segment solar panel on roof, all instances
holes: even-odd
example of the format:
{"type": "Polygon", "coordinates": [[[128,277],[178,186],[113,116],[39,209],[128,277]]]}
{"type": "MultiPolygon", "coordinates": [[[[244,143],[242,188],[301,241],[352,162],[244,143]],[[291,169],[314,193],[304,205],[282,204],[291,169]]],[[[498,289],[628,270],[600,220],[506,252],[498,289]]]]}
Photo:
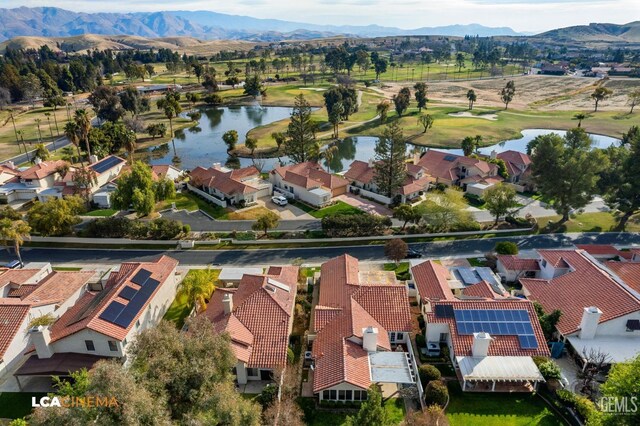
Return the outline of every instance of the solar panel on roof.
{"type": "Polygon", "coordinates": [[[445,318],[453,318],[454,316],[454,311],[452,306],[448,305],[436,305],[435,307],[435,311],[436,317],[445,318]]]}
{"type": "Polygon", "coordinates": [[[122,162],[120,158],[113,156],[112,157],[108,157],[98,162],[93,164],[90,166],[96,173],[100,174],[122,162]]]}
{"type": "Polygon", "coordinates": [[[159,285],[159,281],[152,279],[148,279],[143,287],[139,290],[113,322],[118,325],[124,328],[127,328],[138,314],[142,308],[159,285]]]}
{"type": "Polygon", "coordinates": [[[125,306],[118,302],[112,301],[107,307],[100,315],[99,318],[113,323],[117,317],[123,310],[125,306]]]}
{"type": "Polygon", "coordinates": [[[147,280],[148,280],[152,273],[149,271],[145,269],[141,269],[131,280],[132,282],[141,286],[143,286],[147,280]]]}
{"type": "Polygon", "coordinates": [[[452,162],[453,161],[456,159],[456,156],[452,155],[447,155],[444,157],[444,161],[452,162]]]}
{"type": "Polygon", "coordinates": [[[515,310],[469,309],[462,309],[458,310],[454,310],[454,314],[457,330],[459,334],[468,335],[480,332],[487,332],[494,335],[514,335],[519,337],[522,349],[536,349],[538,346],[532,325],[529,318],[528,311],[520,309],[515,310]]]}
{"type": "Polygon", "coordinates": [[[479,282],[480,281],[473,270],[469,268],[458,268],[457,270],[459,273],[462,279],[465,284],[474,284],[479,282]]]}
{"type": "Polygon", "coordinates": [[[518,335],[519,342],[522,349],[537,349],[538,347],[537,340],[534,335],[520,335],[519,337],[518,335]]]}
{"type": "Polygon", "coordinates": [[[131,300],[135,295],[138,291],[129,286],[125,286],[119,294],[119,297],[123,298],[127,300],[131,300]]]}

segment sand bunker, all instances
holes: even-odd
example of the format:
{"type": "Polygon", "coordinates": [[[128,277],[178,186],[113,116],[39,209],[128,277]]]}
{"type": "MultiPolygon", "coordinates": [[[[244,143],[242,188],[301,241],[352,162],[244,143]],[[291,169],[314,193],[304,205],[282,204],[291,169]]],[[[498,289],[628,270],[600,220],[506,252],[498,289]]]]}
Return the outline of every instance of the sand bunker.
{"type": "Polygon", "coordinates": [[[465,111],[464,112],[450,113],[447,115],[454,117],[455,117],[478,118],[492,121],[496,121],[497,119],[497,114],[493,114],[473,115],[471,112],[465,111]]]}

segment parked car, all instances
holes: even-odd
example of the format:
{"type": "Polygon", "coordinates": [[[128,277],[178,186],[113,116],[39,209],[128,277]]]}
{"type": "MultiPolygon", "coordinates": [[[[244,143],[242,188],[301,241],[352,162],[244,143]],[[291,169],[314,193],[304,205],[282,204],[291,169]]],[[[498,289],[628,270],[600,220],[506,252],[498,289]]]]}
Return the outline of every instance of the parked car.
{"type": "Polygon", "coordinates": [[[272,202],[280,206],[284,206],[288,204],[288,201],[284,196],[280,195],[276,195],[271,198],[272,202]]]}
{"type": "Polygon", "coordinates": [[[13,260],[2,266],[5,268],[12,269],[19,269],[23,267],[22,263],[18,260],[13,260]]]}
{"type": "Polygon", "coordinates": [[[405,258],[410,259],[420,258],[422,257],[422,253],[412,249],[409,249],[405,258]]]}
{"type": "Polygon", "coordinates": [[[427,345],[427,355],[431,357],[435,357],[440,356],[440,348],[439,343],[435,342],[428,342],[427,345]]]}

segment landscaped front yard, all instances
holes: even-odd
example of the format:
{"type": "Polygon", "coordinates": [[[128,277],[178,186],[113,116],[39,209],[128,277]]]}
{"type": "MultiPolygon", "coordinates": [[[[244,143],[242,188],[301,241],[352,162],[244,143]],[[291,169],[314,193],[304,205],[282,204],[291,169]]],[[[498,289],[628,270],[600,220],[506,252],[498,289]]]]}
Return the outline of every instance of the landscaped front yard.
{"type": "Polygon", "coordinates": [[[395,271],[396,277],[399,280],[405,281],[411,279],[409,268],[410,268],[410,262],[402,262],[398,264],[392,263],[388,263],[384,264],[384,271],[395,271]]]}
{"type": "Polygon", "coordinates": [[[450,402],[446,410],[446,414],[451,426],[465,426],[469,425],[480,426],[551,426],[562,425],[562,423],[540,397],[526,393],[490,393],[486,392],[480,393],[463,393],[458,382],[449,382],[450,402]]]}
{"type": "MultiPolygon", "coordinates": [[[[187,317],[191,311],[191,304],[186,295],[179,290],[176,297],[162,319],[172,322],[180,329],[182,328],[187,317]]],[[[218,277],[221,271],[220,269],[211,269],[209,271],[212,275],[217,286],[218,277]]],[[[191,274],[203,274],[208,271],[204,269],[190,269],[185,279],[191,274]]]]}
{"type": "Polygon", "coordinates": [[[213,205],[190,192],[186,191],[185,192],[177,193],[175,198],[171,200],[166,200],[159,203],[155,208],[160,211],[172,208],[172,203],[175,203],[176,209],[191,211],[201,210],[215,219],[222,220],[226,220],[230,210],[217,206],[213,205]]]}
{"type": "Polygon", "coordinates": [[[257,206],[245,210],[239,211],[235,211],[228,213],[226,218],[229,220],[255,220],[259,217],[270,212],[270,210],[265,207],[261,206],[257,206]]]}
{"type": "Polygon", "coordinates": [[[337,201],[336,203],[330,206],[317,210],[311,210],[307,212],[315,218],[321,219],[326,216],[339,214],[346,215],[361,214],[365,213],[361,210],[342,201],[337,201]]]}

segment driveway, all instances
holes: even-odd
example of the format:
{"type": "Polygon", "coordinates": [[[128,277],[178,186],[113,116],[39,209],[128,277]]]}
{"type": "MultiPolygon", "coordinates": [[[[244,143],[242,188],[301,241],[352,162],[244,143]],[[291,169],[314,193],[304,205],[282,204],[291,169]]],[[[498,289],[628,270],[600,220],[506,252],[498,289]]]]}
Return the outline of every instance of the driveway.
{"type": "Polygon", "coordinates": [[[344,202],[352,206],[371,214],[376,214],[384,216],[392,216],[393,214],[392,210],[377,203],[359,197],[353,194],[346,193],[336,197],[336,199],[344,202]]]}
{"type": "Polygon", "coordinates": [[[312,216],[301,209],[288,203],[286,206],[279,206],[272,202],[270,198],[265,197],[265,198],[257,200],[257,204],[266,208],[278,214],[282,220],[318,220],[312,216]]]}

